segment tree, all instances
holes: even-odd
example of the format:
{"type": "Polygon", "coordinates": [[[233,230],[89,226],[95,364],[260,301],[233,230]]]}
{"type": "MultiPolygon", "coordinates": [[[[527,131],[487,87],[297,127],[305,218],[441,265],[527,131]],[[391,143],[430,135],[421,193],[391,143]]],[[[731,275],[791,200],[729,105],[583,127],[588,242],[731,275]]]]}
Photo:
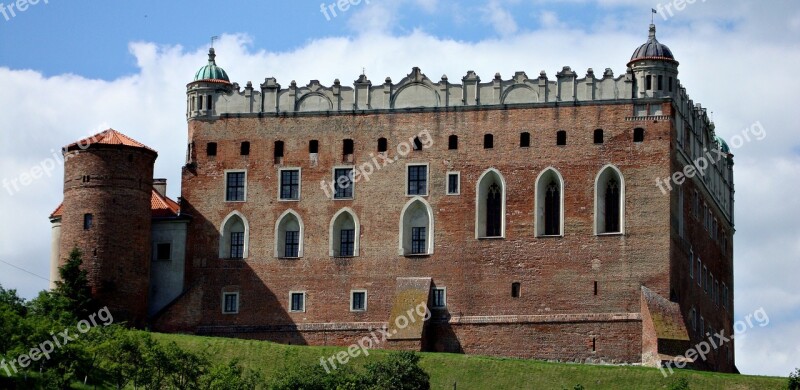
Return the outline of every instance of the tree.
{"type": "Polygon", "coordinates": [[[797,368],[795,372],[794,372],[789,375],[788,385],[788,389],[791,390],[800,390],[800,368],[797,368]]]}
{"type": "Polygon", "coordinates": [[[70,301],[70,311],[75,314],[78,318],[84,318],[99,309],[92,297],[91,290],[88,282],[87,271],[81,268],[82,262],[82,255],[79,249],[75,246],[70,253],[69,257],[64,265],[59,268],[60,281],[55,282],[56,288],[54,292],[66,298],[70,301]]]}
{"type": "Polygon", "coordinates": [[[430,378],[428,374],[419,367],[420,356],[412,352],[403,351],[401,352],[392,352],[384,360],[366,365],[368,373],[368,387],[374,389],[405,390],[426,390],[430,389],[430,378]]]}

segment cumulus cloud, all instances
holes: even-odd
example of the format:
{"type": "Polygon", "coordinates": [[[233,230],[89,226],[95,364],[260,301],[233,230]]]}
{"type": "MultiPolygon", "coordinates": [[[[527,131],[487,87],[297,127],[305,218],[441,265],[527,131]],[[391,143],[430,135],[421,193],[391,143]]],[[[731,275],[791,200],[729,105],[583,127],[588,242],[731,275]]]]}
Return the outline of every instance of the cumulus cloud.
{"type": "MultiPolygon", "coordinates": [[[[796,279],[800,272],[800,204],[795,191],[800,174],[795,113],[785,108],[800,88],[800,80],[791,76],[800,57],[798,49],[797,5],[784,5],[793,11],[776,12],[752,2],[735,6],[699,2],[667,23],[659,25],[659,39],[671,47],[681,62],[680,79],[694,99],[714,111],[718,134],[729,139],[759,121],[769,134],[763,140],[746,143],[736,150],[736,185],[735,288],[737,317],[764,306],[773,321],[737,344],[737,363],[744,373],[786,375],[800,359],[800,318],[796,279]],[[714,14],[733,23],[708,22],[714,14]]],[[[285,87],[294,79],[303,85],[313,78],[330,85],[336,77],[349,85],[365,67],[372,82],[381,82],[387,75],[398,81],[416,65],[435,81],[444,73],[455,81],[472,68],[486,80],[499,71],[505,78],[522,69],[532,78],[545,69],[551,77],[566,64],[582,74],[587,68],[602,69],[608,67],[621,75],[633,50],[646,39],[646,25],[596,23],[587,30],[520,30],[513,16],[515,2],[490,1],[482,13],[500,37],[466,42],[436,36],[419,29],[397,32],[408,9],[389,2],[367,4],[351,11],[354,35],[316,39],[286,52],[253,51],[251,37],[241,34],[225,34],[217,44],[217,60],[240,85],[250,81],[257,85],[273,75],[285,87]]],[[[57,154],[61,146],[111,126],[160,151],[155,175],[169,179],[172,198],[180,194],[180,168],[184,162],[186,138],[185,85],[206,61],[206,49],[134,41],[128,48],[139,70],[128,76],[106,81],[68,74],[47,77],[30,70],[0,68],[0,106],[9,107],[0,118],[4,141],[0,145],[0,180],[18,180],[57,154]]],[[[47,217],[61,200],[63,170],[57,164],[53,171],[12,192],[0,187],[0,234],[3,238],[0,258],[46,278],[48,274],[50,225],[47,217]]],[[[18,288],[27,298],[48,286],[46,281],[0,263],[0,283],[5,287],[18,288]]],[[[417,12],[435,12],[446,5],[433,1],[409,0],[402,2],[417,12]]],[[[604,8],[633,4],[625,0],[607,0],[596,3],[604,8]]],[[[554,13],[546,21],[562,23],[554,13]]]]}

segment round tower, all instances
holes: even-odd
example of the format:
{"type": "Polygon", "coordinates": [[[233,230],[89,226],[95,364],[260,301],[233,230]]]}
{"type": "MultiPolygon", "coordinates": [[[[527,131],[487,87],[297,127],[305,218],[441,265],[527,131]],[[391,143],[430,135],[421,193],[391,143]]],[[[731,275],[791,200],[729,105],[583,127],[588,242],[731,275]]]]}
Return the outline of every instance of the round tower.
{"type": "Polygon", "coordinates": [[[157,152],[113,129],[109,129],[93,136],[64,147],[63,152],[65,161],[64,198],[61,210],[60,265],[65,262],[73,248],[77,247],[82,253],[83,265],[87,271],[93,295],[102,305],[108,306],[117,322],[127,321],[130,326],[143,327],[147,317],[151,248],[151,201],[153,186],[153,171],[157,152]]]}
{"type": "Polygon", "coordinates": [[[215,112],[216,104],[218,99],[217,95],[230,93],[233,88],[228,76],[224,69],[216,64],[216,57],[215,50],[212,46],[209,51],[208,58],[208,63],[197,71],[193,81],[187,85],[187,118],[210,116],[215,112]]]}
{"type": "Polygon", "coordinates": [[[656,40],[656,25],[650,24],[649,39],[634,52],[628,64],[634,75],[634,98],[656,98],[672,96],[677,92],[678,84],[678,69],[679,63],[674,57],[670,49],[656,40]]]}

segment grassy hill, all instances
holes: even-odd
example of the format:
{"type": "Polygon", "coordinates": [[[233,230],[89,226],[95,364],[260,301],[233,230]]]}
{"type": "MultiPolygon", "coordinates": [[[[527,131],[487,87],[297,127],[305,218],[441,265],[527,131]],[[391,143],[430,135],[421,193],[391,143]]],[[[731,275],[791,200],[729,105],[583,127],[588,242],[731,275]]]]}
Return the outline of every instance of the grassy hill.
{"type": "MultiPolygon", "coordinates": [[[[748,389],[786,389],[787,378],[721,374],[677,369],[673,376],[665,379],[660,371],[652,368],[583,365],[550,363],[538,361],[436,353],[422,353],[421,367],[430,374],[432,389],[453,389],[455,382],[457,390],[476,389],[572,389],[577,384],[583,385],[587,390],[602,389],[667,389],[676,378],[683,377],[688,378],[691,389],[723,389],[727,390],[748,389]]],[[[269,379],[291,367],[319,363],[321,357],[328,357],[346,348],[292,346],[260,341],[164,334],[153,334],[154,338],[162,342],[175,342],[181,347],[194,352],[206,352],[215,361],[224,362],[237,357],[244,367],[261,371],[269,379]]],[[[358,368],[372,359],[379,359],[388,352],[375,350],[367,357],[360,356],[348,363],[358,368]]]]}

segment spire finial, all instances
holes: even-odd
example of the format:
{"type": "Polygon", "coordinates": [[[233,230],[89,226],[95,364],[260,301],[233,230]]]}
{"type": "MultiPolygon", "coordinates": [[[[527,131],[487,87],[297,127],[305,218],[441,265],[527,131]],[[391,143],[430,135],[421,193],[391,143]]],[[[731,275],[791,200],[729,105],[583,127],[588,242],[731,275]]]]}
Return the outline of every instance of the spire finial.
{"type": "Polygon", "coordinates": [[[649,30],[649,39],[651,40],[655,40],[656,38],[656,28],[655,24],[651,24],[649,30]]]}
{"type": "Polygon", "coordinates": [[[209,50],[209,64],[213,64],[216,65],[215,60],[216,55],[215,52],[214,46],[214,42],[220,38],[217,36],[212,36],[211,39],[211,46],[209,50]]]}

